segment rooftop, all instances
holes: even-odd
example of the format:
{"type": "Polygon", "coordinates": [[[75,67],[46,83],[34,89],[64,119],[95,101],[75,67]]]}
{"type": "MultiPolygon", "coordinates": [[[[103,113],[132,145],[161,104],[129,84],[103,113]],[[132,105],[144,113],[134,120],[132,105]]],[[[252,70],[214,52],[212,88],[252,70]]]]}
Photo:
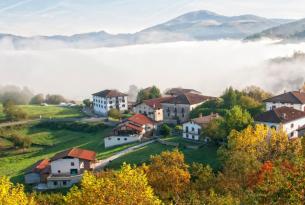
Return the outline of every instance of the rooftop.
{"type": "Polygon", "coordinates": [[[210,115],[204,116],[200,116],[197,118],[192,119],[190,120],[197,124],[207,124],[211,122],[212,120],[217,119],[222,117],[217,113],[211,113],[210,115]]]}
{"type": "Polygon", "coordinates": [[[93,96],[106,97],[118,97],[127,96],[127,94],[120,92],[116,90],[105,90],[92,94],[93,96]]]}
{"type": "Polygon", "coordinates": [[[151,119],[144,115],[140,114],[137,114],[133,115],[134,116],[128,118],[127,120],[133,122],[137,124],[143,125],[148,124],[154,124],[154,123],[151,119]]]}
{"type": "Polygon", "coordinates": [[[299,91],[290,91],[292,92],[287,92],[264,100],[264,102],[282,103],[302,104],[305,104],[305,92],[299,91]]]}
{"type": "Polygon", "coordinates": [[[305,112],[300,111],[293,108],[287,107],[280,107],[263,113],[255,117],[255,121],[260,122],[279,123],[287,123],[301,118],[305,118],[305,112]]]}
{"type": "Polygon", "coordinates": [[[144,103],[150,107],[156,110],[156,109],[160,109],[162,108],[162,104],[161,103],[174,97],[161,97],[159,98],[152,99],[146,100],[144,100],[143,103],[144,103]]]}
{"type": "Polygon", "coordinates": [[[201,103],[208,100],[213,98],[214,97],[199,95],[200,94],[189,93],[185,93],[183,94],[182,94],[164,101],[161,103],[178,104],[183,104],[192,105],[196,104],[201,103]]]}
{"type": "Polygon", "coordinates": [[[55,160],[67,157],[70,157],[77,158],[85,160],[94,161],[96,158],[96,153],[93,151],[77,148],[71,148],[73,149],[66,150],[62,152],[58,153],[51,158],[51,161],[55,161],[55,160]]]}
{"type": "Polygon", "coordinates": [[[173,88],[169,89],[165,94],[168,95],[179,95],[187,93],[191,93],[200,94],[202,93],[193,89],[177,88],[173,88]]]}

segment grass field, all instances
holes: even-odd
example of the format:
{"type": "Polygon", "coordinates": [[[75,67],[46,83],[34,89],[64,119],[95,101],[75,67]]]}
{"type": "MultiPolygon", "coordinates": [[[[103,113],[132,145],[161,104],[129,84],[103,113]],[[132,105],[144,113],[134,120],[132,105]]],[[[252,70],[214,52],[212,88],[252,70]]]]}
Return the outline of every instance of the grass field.
{"type": "MultiPolygon", "coordinates": [[[[154,155],[159,154],[163,151],[169,150],[173,150],[174,148],[169,146],[163,145],[157,142],[150,144],[139,149],[134,152],[128,154],[111,162],[108,167],[115,169],[119,168],[123,162],[127,162],[127,163],[139,165],[145,162],[145,163],[149,162],[150,155],[154,155]]],[[[197,150],[184,148],[179,148],[179,150],[183,152],[185,156],[186,162],[189,163],[196,162],[209,164],[212,168],[216,170],[220,168],[220,164],[217,159],[217,151],[218,147],[214,145],[206,145],[201,148],[197,150]]],[[[165,139],[169,141],[189,144],[191,143],[185,141],[179,137],[172,137],[165,139]]]]}
{"type": "MultiPolygon", "coordinates": [[[[120,151],[132,145],[133,144],[113,148],[105,149],[104,144],[103,138],[110,132],[111,128],[106,128],[102,130],[95,133],[89,133],[77,132],[66,130],[56,130],[40,129],[33,127],[21,128],[18,132],[22,134],[30,137],[35,144],[30,148],[26,150],[4,149],[0,150],[0,176],[5,175],[11,177],[13,182],[22,182],[24,172],[29,168],[36,162],[41,159],[47,158],[52,156],[56,153],[72,147],[79,147],[92,150],[97,152],[98,159],[105,158],[112,155],[116,152],[120,151]]],[[[0,138],[0,143],[2,139],[3,144],[9,146],[9,141],[0,138]]]]}
{"type": "MultiPolygon", "coordinates": [[[[80,117],[84,116],[79,107],[62,107],[51,105],[47,106],[31,105],[19,105],[19,107],[23,109],[28,115],[29,118],[33,119],[38,118],[42,115],[42,118],[69,118],[80,117]]],[[[2,105],[0,105],[0,120],[4,120],[4,115],[2,109],[2,105]]]]}

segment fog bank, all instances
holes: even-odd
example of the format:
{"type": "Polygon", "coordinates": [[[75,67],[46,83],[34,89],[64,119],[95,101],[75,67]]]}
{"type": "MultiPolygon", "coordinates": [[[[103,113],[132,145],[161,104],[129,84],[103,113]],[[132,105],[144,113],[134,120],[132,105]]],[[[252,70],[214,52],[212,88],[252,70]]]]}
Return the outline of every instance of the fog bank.
{"type": "Polygon", "coordinates": [[[281,56],[290,56],[296,51],[305,51],[305,43],[299,44],[275,44],[267,41],[246,43],[238,41],[223,40],[219,41],[193,42],[183,42],[163,44],[141,45],[112,48],[104,48],[81,50],[74,49],[26,50],[14,50],[7,46],[0,48],[0,84],[13,84],[21,86],[28,86],[36,92],[51,93],[59,93],[70,98],[77,99],[88,97],[92,93],[107,88],[116,88],[126,92],[131,84],[143,87],[155,84],[163,89],[180,86],[199,90],[208,95],[219,95],[227,87],[231,85],[237,88],[241,88],[254,84],[273,92],[281,92],[285,89],[295,89],[304,82],[305,70],[305,61],[273,62],[267,60],[281,56]]]}

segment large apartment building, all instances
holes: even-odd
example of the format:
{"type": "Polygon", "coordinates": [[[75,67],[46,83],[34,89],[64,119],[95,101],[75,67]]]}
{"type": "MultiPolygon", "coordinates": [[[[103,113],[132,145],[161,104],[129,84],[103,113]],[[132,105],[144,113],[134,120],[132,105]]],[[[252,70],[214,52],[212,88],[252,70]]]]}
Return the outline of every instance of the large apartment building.
{"type": "Polygon", "coordinates": [[[106,116],[108,113],[108,111],[114,108],[117,109],[122,112],[128,110],[128,101],[127,94],[122,93],[116,90],[105,90],[92,94],[93,96],[93,108],[95,113],[101,115],[106,116]]]}

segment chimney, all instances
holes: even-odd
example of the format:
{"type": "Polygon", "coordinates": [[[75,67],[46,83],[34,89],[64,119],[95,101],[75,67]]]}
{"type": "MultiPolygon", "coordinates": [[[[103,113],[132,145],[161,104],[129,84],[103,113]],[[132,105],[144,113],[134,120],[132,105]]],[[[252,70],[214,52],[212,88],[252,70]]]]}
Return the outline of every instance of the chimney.
{"type": "Polygon", "coordinates": [[[201,114],[200,112],[199,117],[202,118],[202,113],[201,114]]]}

